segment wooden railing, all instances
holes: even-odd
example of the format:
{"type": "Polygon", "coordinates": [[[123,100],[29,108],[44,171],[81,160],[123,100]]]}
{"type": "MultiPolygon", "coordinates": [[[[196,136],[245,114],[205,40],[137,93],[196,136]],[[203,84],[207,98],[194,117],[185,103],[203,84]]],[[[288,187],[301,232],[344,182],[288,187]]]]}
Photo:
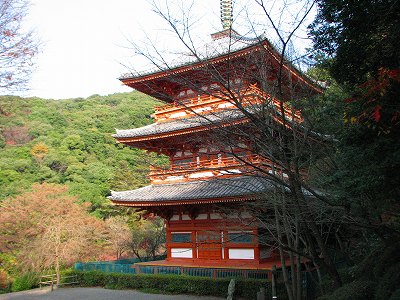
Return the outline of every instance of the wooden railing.
{"type": "Polygon", "coordinates": [[[39,287],[42,288],[42,286],[48,285],[51,287],[51,291],[53,291],[54,287],[55,286],[77,284],[79,283],[77,276],[78,275],[65,276],[61,276],[60,279],[60,283],[57,284],[57,275],[55,274],[50,274],[48,275],[42,275],[40,276],[39,287]]]}
{"type": "Polygon", "coordinates": [[[227,98],[221,92],[217,92],[212,94],[194,95],[190,98],[185,98],[179,99],[178,97],[174,103],[156,106],[154,107],[155,113],[153,114],[157,115],[163,113],[170,112],[176,110],[184,109],[189,107],[193,109],[195,106],[220,102],[225,102],[227,98]]]}
{"type": "MultiPolygon", "coordinates": [[[[216,92],[211,94],[195,95],[195,94],[190,98],[183,98],[181,99],[177,98],[176,102],[169,104],[154,107],[155,111],[154,115],[153,115],[156,120],[161,119],[168,119],[169,115],[181,111],[186,111],[189,109],[189,115],[193,114],[190,110],[195,110],[197,107],[215,105],[218,103],[234,103],[230,101],[228,96],[225,95],[221,92],[216,92]]],[[[279,113],[281,109],[281,102],[270,95],[264,92],[256,86],[252,86],[247,89],[239,92],[237,97],[239,98],[242,106],[261,104],[267,101],[271,101],[279,113]]],[[[287,103],[283,103],[283,108],[285,116],[290,119],[292,118],[297,122],[302,122],[302,119],[300,111],[294,111],[287,103]]]]}
{"type": "Polygon", "coordinates": [[[210,170],[222,170],[232,168],[238,168],[244,171],[248,172],[255,171],[256,166],[262,166],[263,170],[272,169],[272,161],[258,157],[260,156],[255,154],[250,156],[244,156],[239,158],[233,157],[222,157],[209,160],[201,160],[198,162],[193,162],[176,165],[172,165],[170,168],[166,169],[155,167],[151,167],[150,172],[150,178],[153,179],[160,177],[163,177],[167,175],[179,175],[196,172],[210,170]]]}

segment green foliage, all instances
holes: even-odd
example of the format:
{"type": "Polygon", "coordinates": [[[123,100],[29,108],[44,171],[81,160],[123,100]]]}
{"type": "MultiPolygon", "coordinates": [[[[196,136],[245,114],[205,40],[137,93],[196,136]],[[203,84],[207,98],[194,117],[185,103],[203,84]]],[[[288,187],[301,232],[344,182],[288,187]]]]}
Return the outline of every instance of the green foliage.
{"type": "Polygon", "coordinates": [[[336,290],[330,295],[328,295],[318,298],[320,300],[363,300],[374,299],[374,292],[373,294],[375,283],[371,281],[355,281],[350,283],[349,283],[336,290]]]}
{"type": "MultiPolygon", "coordinates": [[[[368,294],[365,299],[385,300],[390,298],[400,287],[400,243],[395,243],[385,247],[378,247],[373,251],[369,250],[369,254],[361,262],[350,268],[344,268],[340,270],[341,277],[344,283],[343,287],[335,291],[330,295],[320,298],[325,300],[336,299],[363,299],[365,298],[350,298],[357,294],[357,290],[362,295],[368,294]],[[346,294],[349,293],[349,298],[339,298],[346,294]]],[[[324,283],[324,290],[328,291],[332,290],[332,282],[327,279],[324,283]]],[[[373,244],[371,241],[369,244],[373,244]]]]}
{"type": "Polygon", "coordinates": [[[400,9],[400,4],[397,0],[375,1],[329,0],[318,1],[319,9],[318,15],[310,28],[313,37],[315,49],[335,58],[331,65],[332,72],[336,80],[341,83],[358,84],[362,83],[370,77],[375,75],[380,68],[398,68],[398,59],[400,55],[400,50],[398,46],[398,41],[400,37],[400,21],[398,17],[400,9]]]}
{"type": "MultiPolygon", "coordinates": [[[[400,233],[400,220],[393,216],[397,214],[400,194],[398,183],[400,179],[398,170],[400,166],[400,118],[400,73],[398,64],[400,53],[398,42],[400,35],[399,17],[400,3],[394,0],[382,1],[320,0],[318,4],[318,15],[309,29],[314,41],[314,49],[324,67],[345,93],[333,95],[332,109],[339,112],[336,119],[337,130],[332,131],[338,140],[332,160],[331,168],[325,168],[325,175],[320,177],[323,187],[334,195],[339,203],[347,208],[347,212],[356,222],[358,228],[364,228],[361,238],[349,232],[345,233],[353,238],[348,253],[354,259],[354,253],[365,255],[374,252],[377,245],[384,248],[391,242],[397,241],[400,233]],[[364,249],[364,254],[350,248],[364,249]],[[369,26],[364,26],[367,19],[369,26]],[[329,57],[325,61],[321,57],[329,57]]],[[[313,71],[311,75],[326,77],[326,73],[313,71]]],[[[374,268],[379,265],[372,260],[370,267],[374,268]]],[[[379,260],[382,266],[387,264],[383,260],[379,260]]]]}
{"type": "Polygon", "coordinates": [[[380,279],[377,287],[375,299],[380,300],[389,299],[389,297],[393,297],[393,295],[395,291],[400,289],[400,263],[398,263],[392,266],[391,266],[386,270],[384,274],[380,279]]]}
{"type": "Polygon", "coordinates": [[[116,128],[126,129],[143,126],[152,122],[149,116],[152,112],[152,108],[157,102],[147,96],[137,92],[101,96],[94,95],[86,99],[50,100],[35,98],[23,98],[11,96],[0,96],[0,105],[2,112],[0,123],[0,201],[5,197],[17,195],[29,189],[33,183],[44,182],[66,184],[70,187],[70,193],[79,197],[80,201],[90,202],[94,214],[103,218],[112,212],[109,201],[105,198],[111,189],[116,190],[133,189],[147,184],[148,164],[156,164],[163,159],[154,155],[150,156],[139,150],[117,144],[112,136],[116,128]],[[43,145],[44,151],[38,151],[38,145],[43,145]]]}
{"type": "Polygon", "coordinates": [[[390,300],[400,300],[400,289],[397,289],[392,295],[389,299],[390,300]]]}
{"type": "Polygon", "coordinates": [[[34,273],[25,273],[20,276],[16,277],[13,282],[11,288],[12,292],[14,292],[26,290],[34,288],[38,286],[39,280],[36,274],[34,273]]]}
{"type": "MultiPolygon", "coordinates": [[[[113,273],[104,273],[96,271],[85,272],[77,271],[69,271],[69,274],[78,275],[79,281],[82,286],[103,286],[107,288],[118,289],[144,289],[148,291],[159,291],[174,294],[193,294],[195,295],[225,297],[227,293],[230,278],[220,278],[220,279],[179,275],[136,275],[113,273]]],[[[270,284],[263,280],[247,279],[236,279],[236,289],[235,296],[239,298],[250,299],[255,299],[260,287],[266,287],[269,294],[270,292],[270,284]]]]}
{"type": "Polygon", "coordinates": [[[0,148],[4,148],[6,145],[6,143],[4,137],[0,135],[0,148]]]}

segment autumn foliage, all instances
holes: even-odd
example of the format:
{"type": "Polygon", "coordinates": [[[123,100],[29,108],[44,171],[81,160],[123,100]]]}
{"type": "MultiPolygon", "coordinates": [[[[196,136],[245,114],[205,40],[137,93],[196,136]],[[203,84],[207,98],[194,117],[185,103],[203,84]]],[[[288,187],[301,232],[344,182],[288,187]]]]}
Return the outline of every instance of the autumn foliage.
{"type": "Polygon", "coordinates": [[[0,229],[0,252],[13,253],[17,258],[19,269],[26,271],[31,270],[36,271],[46,269],[54,269],[58,272],[61,266],[70,265],[77,261],[99,258],[105,243],[104,238],[105,228],[103,222],[87,213],[88,204],[80,204],[76,202],[77,198],[66,194],[67,190],[65,186],[46,184],[35,184],[30,192],[25,193],[14,198],[9,198],[2,202],[0,208],[0,219],[2,225],[0,229]]]}
{"type": "Polygon", "coordinates": [[[377,128],[380,132],[388,133],[392,127],[398,125],[400,121],[400,107],[397,102],[397,98],[400,88],[400,69],[394,69],[380,68],[377,77],[368,80],[356,88],[356,94],[345,100],[348,105],[348,111],[346,115],[351,123],[361,123],[369,125],[370,127],[377,128]]]}
{"type": "Polygon", "coordinates": [[[48,154],[49,150],[49,148],[43,143],[38,143],[32,147],[31,152],[32,156],[38,161],[44,160],[42,159],[48,154]]]}

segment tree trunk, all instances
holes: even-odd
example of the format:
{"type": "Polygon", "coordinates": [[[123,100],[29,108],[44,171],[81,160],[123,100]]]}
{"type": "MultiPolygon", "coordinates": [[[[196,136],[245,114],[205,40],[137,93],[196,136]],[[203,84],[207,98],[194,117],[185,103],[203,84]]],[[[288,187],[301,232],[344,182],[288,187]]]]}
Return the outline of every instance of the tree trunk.
{"type": "Polygon", "coordinates": [[[55,266],[56,278],[56,286],[58,287],[60,283],[60,266],[58,252],[58,248],[56,248],[55,266]]]}
{"type": "Polygon", "coordinates": [[[279,251],[282,268],[282,272],[285,286],[287,291],[288,299],[290,300],[294,300],[293,295],[292,285],[289,282],[286,266],[285,256],[281,242],[282,240],[282,235],[279,222],[280,222],[279,217],[279,211],[276,203],[274,203],[275,219],[276,228],[279,242],[279,251]]]}

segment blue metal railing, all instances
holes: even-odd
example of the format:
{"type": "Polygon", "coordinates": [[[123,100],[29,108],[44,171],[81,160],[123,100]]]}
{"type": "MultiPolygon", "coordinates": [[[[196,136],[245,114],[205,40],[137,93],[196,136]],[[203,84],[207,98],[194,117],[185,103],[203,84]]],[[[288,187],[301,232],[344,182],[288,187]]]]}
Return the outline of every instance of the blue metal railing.
{"type": "Polygon", "coordinates": [[[233,278],[269,279],[270,270],[255,270],[220,268],[183,267],[177,266],[156,266],[136,265],[134,268],[133,264],[140,262],[161,260],[165,259],[165,256],[159,256],[155,258],[147,258],[140,260],[136,258],[101,262],[75,263],[75,270],[87,271],[91,271],[95,270],[105,272],[123,273],[132,274],[169,274],[216,278],[224,278],[226,277],[233,278]]]}
{"type": "Polygon", "coordinates": [[[96,270],[106,272],[125,273],[136,274],[135,268],[133,268],[133,264],[139,262],[143,262],[151,260],[152,261],[162,260],[167,257],[163,254],[162,256],[150,257],[142,258],[141,260],[137,258],[108,261],[95,262],[79,263],[75,263],[74,267],[76,270],[87,271],[91,271],[96,270]]]}

